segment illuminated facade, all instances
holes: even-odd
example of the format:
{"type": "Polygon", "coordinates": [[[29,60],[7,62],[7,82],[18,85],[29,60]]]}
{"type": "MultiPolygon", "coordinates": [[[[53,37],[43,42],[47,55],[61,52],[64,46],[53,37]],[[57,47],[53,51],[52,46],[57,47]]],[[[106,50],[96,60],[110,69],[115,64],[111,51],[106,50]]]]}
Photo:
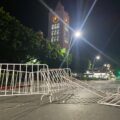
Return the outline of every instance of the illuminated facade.
{"type": "Polygon", "coordinates": [[[64,10],[64,6],[59,2],[57,5],[57,6],[55,10],[55,13],[58,15],[52,15],[54,14],[50,12],[49,15],[49,25],[48,32],[48,36],[52,43],[53,42],[58,42],[62,48],[68,48],[69,42],[69,40],[70,32],[68,28],[69,22],[69,17],[68,13],[64,10]],[[59,20],[62,19],[63,21],[59,20]],[[60,19],[59,18],[60,16],[60,19]],[[64,22],[64,25],[63,23],[64,22]]]}

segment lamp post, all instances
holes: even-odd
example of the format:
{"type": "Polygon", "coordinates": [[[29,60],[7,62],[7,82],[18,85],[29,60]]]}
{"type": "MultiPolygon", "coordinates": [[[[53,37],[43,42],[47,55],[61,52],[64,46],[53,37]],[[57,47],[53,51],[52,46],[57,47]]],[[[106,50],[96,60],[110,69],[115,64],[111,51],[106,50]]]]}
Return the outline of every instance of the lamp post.
{"type": "Polygon", "coordinates": [[[71,35],[71,38],[69,42],[69,45],[67,55],[67,69],[68,67],[68,60],[69,54],[73,44],[72,43],[73,39],[76,38],[77,39],[81,37],[82,36],[82,32],[78,30],[77,31],[73,31],[75,32],[71,35]]]}
{"type": "Polygon", "coordinates": [[[92,72],[93,72],[95,64],[95,62],[101,59],[102,58],[98,55],[94,58],[92,68],[92,72]]]}

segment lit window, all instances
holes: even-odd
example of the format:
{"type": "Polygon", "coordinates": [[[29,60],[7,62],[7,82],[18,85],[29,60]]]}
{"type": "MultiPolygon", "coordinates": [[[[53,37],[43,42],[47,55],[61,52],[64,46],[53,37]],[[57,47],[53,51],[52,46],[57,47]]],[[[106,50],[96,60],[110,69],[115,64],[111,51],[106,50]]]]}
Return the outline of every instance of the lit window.
{"type": "Polygon", "coordinates": [[[56,30],[54,30],[51,32],[51,36],[56,35],[56,30]]]}
{"type": "Polygon", "coordinates": [[[60,23],[56,23],[58,24],[53,24],[51,28],[52,30],[55,29],[59,29],[60,27],[60,23]]]}
{"type": "Polygon", "coordinates": [[[54,35],[58,34],[57,33],[56,29],[55,31],[55,34],[54,35]]]}
{"type": "Polygon", "coordinates": [[[56,24],[53,24],[51,28],[52,30],[55,29],[56,29],[56,24]]]}
{"type": "Polygon", "coordinates": [[[57,29],[55,32],[55,35],[57,35],[57,29]]]}
{"type": "Polygon", "coordinates": [[[57,36],[59,34],[59,30],[57,30],[56,32],[57,36]]]}
{"type": "Polygon", "coordinates": [[[59,41],[59,36],[57,36],[57,41],[59,41]]]}
{"type": "Polygon", "coordinates": [[[51,42],[53,42],[53,36],[51,39],[51,42]]]}
{"type": "Polygon", "coordinates": [[[54,25],[52,25],[51,29],[54,29],[54,25]]]}
{"type": "Polygon", "coordinates": [[[52,31],[51,33],[52,37],[54,35],[54,31],[52,31]]]}
{"type": "Polygon", "coordinates": [[[60,23],[58,23],[57,25],[56,23],[56,28],[60,28],[60,23]]]}

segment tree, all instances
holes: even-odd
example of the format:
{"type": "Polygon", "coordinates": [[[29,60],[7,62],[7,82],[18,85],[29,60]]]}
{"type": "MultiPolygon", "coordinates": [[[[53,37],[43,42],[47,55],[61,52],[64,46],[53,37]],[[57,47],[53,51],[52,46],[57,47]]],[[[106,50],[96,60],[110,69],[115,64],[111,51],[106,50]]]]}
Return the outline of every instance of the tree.
{"type": "Polygon", "coordinates": [[[33,54],[33,49],[34,49],[36,44],[37,38],[33,31],[30,29],[24,26],[17,20],[13,17],[10,16],[8,12],[7,14],[3,9],[4,8],[0,8],[0,58],[1,62],[25,62],[27,60],[27,56],[30,55],[31,57],[34,53],[33,54]]]}
{"type": "Polygon", "coordinates": [[[0,8],[0,62],[13,63],[25,63],[30,61],[34,61],[34,58],[37,62],[50,65],[52,67],[59,67],[59,66],[63,60],[66,55],[66,50],[61,48],[58,43],[52,43],[48,40],[44,38],[39,34],[35,32],[31,29],[21,24],[16,18],[9,15],[10,14],[6,12],[2,9],[4,8],[0,8]]]}

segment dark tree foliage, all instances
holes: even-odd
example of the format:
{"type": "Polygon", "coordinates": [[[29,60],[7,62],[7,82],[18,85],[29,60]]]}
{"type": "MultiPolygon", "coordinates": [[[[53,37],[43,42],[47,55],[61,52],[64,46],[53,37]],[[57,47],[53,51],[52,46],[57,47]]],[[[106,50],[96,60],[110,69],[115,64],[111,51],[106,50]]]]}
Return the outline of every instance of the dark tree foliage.
{"type": "Polygon", "coordinates": [[[26,27],[25,27],[17,20],[13,17],[10,16],[8,12],[7,14],[3,9],[4,8],[0,8],[0,61],[3,62],[23,62],[27,61],[27,57],[28,55],[32,56],[35,46],[36,41],[37,41],[35,33],[30,29],[26,27]]]}
{"type": "MultiPolygon", "coordinates": [[[[4,8],[0,8],[0,62],[9,63],[25,63],[32,59],[33,58],[37,59],[40,62],[38,63],[42,63],[50,65],[52,67],[58,67],[61,63],[65,57],[66,53],[66,50],[65,52],[61,52],[63,51],[57,43],[50,43],[48,39],[47,41],[46,39],[41,37],[39,34],[35,33],[32,29],[28,28],[23,25],[15,18],[9,15],[10,14],[6,12],[2,9],[4,8]]],[[[68,58],[70,59],[70,57],[68,58]]],[[[70,60],[68,61],[70,62],[70,60]]]]}

